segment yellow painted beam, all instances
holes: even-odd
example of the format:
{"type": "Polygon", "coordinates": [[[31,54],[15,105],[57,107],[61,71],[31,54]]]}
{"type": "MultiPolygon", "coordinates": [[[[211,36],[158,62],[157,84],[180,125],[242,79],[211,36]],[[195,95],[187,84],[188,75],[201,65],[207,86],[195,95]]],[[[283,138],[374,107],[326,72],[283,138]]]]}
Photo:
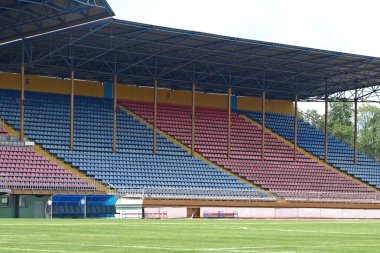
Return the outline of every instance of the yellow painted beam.
{"type": "MultiPolygon", "coordinates": [[[[59,94],[70,94],[71,84],[69,79],[65,79],[42,76],[30,75],[25,75],[25,79],[28,83],[25,87],[26,91],[32,91],[59,94]]],[[[149,102],[153,102],[152,97],[153,88],[147,87],[123,84],[118,84],[118,98],[149,102]]],[[[158,90],[158,100],[163,103],[187,105],[191,107],[191,91],[181,90],[174,90],[162,88],[158,90]]],[[[75,80],[75,95],[98,97],[104,97],[104,86],[101,82],[96,82],[80,80],[75,80]]],[[[223,108],[227,109],[224,94],[216,94],[196,92],[197,105],[206,107],[223,108]]],[[[292,115],[293,111],[293,105],[292,101],[267,99],[267,112],[282,113],[292,115]]],[[[5,89],[20,90],[20,73],[10,73],[2,72],[0,75],[0,89],[5,89]]],[[[239,96],[237,102],[237,107],[241,110],[248,110],[252,109],[260,111],[261,105],[261,98],[239,96]]]]}

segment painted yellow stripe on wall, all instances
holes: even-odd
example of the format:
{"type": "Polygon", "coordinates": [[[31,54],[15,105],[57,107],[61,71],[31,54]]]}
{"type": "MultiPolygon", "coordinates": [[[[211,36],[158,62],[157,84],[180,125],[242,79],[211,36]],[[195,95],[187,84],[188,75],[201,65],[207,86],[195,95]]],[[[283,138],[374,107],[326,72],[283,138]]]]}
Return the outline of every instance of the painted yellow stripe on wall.
{"type": "MultiPolygon", "coordinates": [[[[25,75],[25,90],[31,91],[60,94],[70,94],[71,86],[71,81],[68,79],[64,79],[48,77],[37,76],[29,75],[25,75]]],[[[83,81],[75,80],[75,88],[74,92],[76,95],[98,97],[104,97],[104,92],[103,85],[97,82],[83,81]]],[[[0,88],[7,89],[20,90],[21,82],[21,78],[19,74],[7,73],[0,73],[0,88]]]]}
{"type": "MultiPolygon", "coordinates": [[[[26,75],[26,83],[25,87],[27,91],[32,91],[61,94],[70,94],[71,83],[69,79],[64,79],[40,76],[26,75]]],[[[153,102],[153,88],[120,84],[118,86],[118,98],[123,99],[149,102],[153,102]]],[[[158,102],[162,103],[184,105],[190,106],[192,101],[192,96],[191,91],[174,90],[158,88],[158,102]]],[[[221,108],[227,109],[227,94],[216,94],[196,92],[196,102],[197,106],[221,108]]],[[[83,96],[104,97],[104,84],[97,82],[75,80],[75,94],[83,96]]],[[[267,112],[289,114],[293,114],[293,104],[291,101],[279,100],[267,100],[267,112]]],[[[9,73],[0,73],[0,88],[7,89],[19,90],[21,79],[19,74],[9,73]]],[[[238,109],[245,110],[261,111],[261,102],[260,98],[246,97],[238,97],[237,105],[238,109]]]]}
{"type": "MultiPolygon", "coordinates": [[[[275,113],[292,115],[294,110],[294,106],[292,101],[284,100],[275,100],[267,99],[266,102],[266,108],[265,108],[267,112],[275,113]]],[[[257,111],[261,112],[261,98],[245,97],[239,97],[238,100],[238,109],[243,110],[257,111]]]]}

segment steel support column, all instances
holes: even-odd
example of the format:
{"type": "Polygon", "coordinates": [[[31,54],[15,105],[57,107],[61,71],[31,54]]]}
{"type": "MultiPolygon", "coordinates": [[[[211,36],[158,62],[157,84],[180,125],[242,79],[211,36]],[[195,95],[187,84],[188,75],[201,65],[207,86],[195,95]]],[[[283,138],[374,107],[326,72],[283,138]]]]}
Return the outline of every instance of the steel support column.
{"type": "Polygon", "coordinates": [[[24,110],[25,92],[25,68],[24,63],[23,61],[21,68],[21,80],[20,99],[20,140],[23,141],[24,137],[24,110]]]}
{"type": "Polygon", "coordinates": [[[263,161],[265,158],[265,117],[266,111],[265,113],[266,107],[266,93],[264,90],[262,93],[262,135],[261,152],[261,157],[263,161]]]}
{"type": "Polygon", "coordinates": [[[356,165],[357,161],[357,125],[358,121],[357,117],[358,109],[358,101],[356,97],[355,96],[354,107],[354,154],[353,161],[356,165]]]}
{"type": "Polygon", "coordinates": [[[229,88],[228,91],[228,99],[227,103],[228,107],[228,119],[227,140],[227,158],[230,159],[231,155],[231,88],[229,88]]]}
{"type": "Polygon", "coordinates": [[[73,143],[74,135],[74,88],[75,90],[74,74],[75,74],[73,70],[71,72],[71,83],[70,100],[70,151],[73,151],[74,147],[74,141],[73,143]]]}
{"type": "Polygon", "coordinates": [[[153,154],[156,154],[157,146],[157,110],[157,80],[154,80],[154,86],[153,99],[154,103],[153,114],[154,112],[153,119],[153,154]]]}
{"type": "Polygon", "coordinates": [[[324,151],[325,152],[324,157],[324,162],[327,163],[328,159],[328,96],[326,93],[325,100],[325,124],[324,128],[325,132],[324,151]]]}
{"type": "Polygon", "coordinates": [[[21,51],[22,49],[21,66],[21,70],[20,68],[21,74],[21,79],[20,98],[20,140],[23,141],[24,137],[24,110],[25,90],[25,58],[24,54],[25,48],[25,43],[23,38],[22,40],[22,46],[21,51]]]}
{"type": "Polygon", "coordinates": [[[192,86],[192,113],[191,120],[192,118],[191,133],[191,152],[194,157],[195,149],[195,93],[196,87],[194,83],[192,86]]]}
{"type": "Polygon", "coordinates": [[[117,132],[117,77],[118,76],[114,75],[113,86],[113,153],[116,154],[116,150],[117,132]]]}
{"type": "Polygon", "coordinates": [[[297,160],[297,143],[298,125],[298,95],[295,95],[294,113],[294,160],[297,160]]]}

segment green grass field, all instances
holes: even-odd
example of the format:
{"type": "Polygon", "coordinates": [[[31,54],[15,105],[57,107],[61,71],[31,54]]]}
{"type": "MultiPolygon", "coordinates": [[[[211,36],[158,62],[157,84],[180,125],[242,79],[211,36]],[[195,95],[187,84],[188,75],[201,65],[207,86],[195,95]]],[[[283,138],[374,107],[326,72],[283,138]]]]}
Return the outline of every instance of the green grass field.
{"type": "Polygon", "coordinates": [[[101,219],[93,220],[69,219],[65,220],[55,219],[51,220],[37,219],[0,219],[0,252],[76,252],[80,253],[89,252],[226,252],[369,252],[380,252],[380,221],[333,221],[275,220],[109,220],[101,219]]]}

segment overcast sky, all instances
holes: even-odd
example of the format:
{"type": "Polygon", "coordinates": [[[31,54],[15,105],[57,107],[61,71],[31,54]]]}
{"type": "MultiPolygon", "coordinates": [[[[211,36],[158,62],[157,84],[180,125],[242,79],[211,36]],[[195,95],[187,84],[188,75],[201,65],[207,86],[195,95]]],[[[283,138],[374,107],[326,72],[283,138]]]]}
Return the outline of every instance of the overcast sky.
{"type": "MultiPolygon", "coordinates": [[[[116,18],[144,23],[231,36],[280,43],[366,55],[380,57],[380,1],[368,0],[353,1],[349,0],[321,0],[317,1],[307,0],[194,0],[107,0],[116,14],[116,18]]],[[[304,110],[314,105],[307,106],[303,105],[300,109],[304,110]]],[[[321,113],[323,108],[318,108],[321,113]]]]}

